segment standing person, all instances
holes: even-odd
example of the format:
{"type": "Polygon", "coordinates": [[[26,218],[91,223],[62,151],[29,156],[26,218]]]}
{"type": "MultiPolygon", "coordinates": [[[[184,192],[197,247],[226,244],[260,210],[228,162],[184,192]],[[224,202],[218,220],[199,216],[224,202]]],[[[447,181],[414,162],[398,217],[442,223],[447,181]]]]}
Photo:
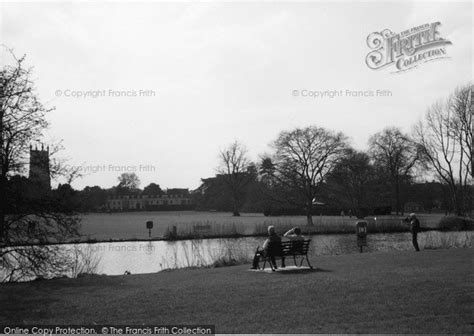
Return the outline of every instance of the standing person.
{"type": "Polygon", "coordinates": [[[416,251],[420,251],[417,239],[417,235],[421,230],[420,223],[418,219],[417,218],[415,213],[411,213],[405,220],[405,221],[410,223],[410,230],[412,234],[412,242],[414,247],[416,251]]]}
{"type": "Polygon", "coordinates": [[[276,234],[274,226],[269,226],[267,230],[268,232],[268,237],[264,243],[261,250],[258,246],[254,257],[253,262],[252,269],[257,269],[258,267],[260,257],[263,256],[263,257],[270,256],[270,260],[274,268],[277,269],[277,267],[275,259],[275,255],[278,255],[281,250],[281,238],[276,234]]]}

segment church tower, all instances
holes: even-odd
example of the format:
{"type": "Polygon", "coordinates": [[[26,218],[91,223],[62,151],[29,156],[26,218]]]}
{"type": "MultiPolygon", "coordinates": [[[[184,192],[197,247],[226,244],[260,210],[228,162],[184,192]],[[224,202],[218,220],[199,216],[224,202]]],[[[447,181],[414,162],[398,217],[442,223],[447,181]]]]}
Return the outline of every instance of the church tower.
{"type": "Polygon", "coordinates": [[[49,147],[47,147],[45,151],[43,144],[40,150],[38,147],[34,148],[30,144],[30,159],[29,180],[40,187],[45,190],[51,190],[50,172],[49,163],[49,147]]]}

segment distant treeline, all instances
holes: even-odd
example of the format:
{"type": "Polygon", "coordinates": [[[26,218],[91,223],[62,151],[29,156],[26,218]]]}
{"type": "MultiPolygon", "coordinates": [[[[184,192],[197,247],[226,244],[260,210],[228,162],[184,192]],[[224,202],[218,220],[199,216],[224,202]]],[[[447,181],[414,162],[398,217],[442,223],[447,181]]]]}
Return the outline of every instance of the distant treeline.
{"type": "MultiPolygon", "coordinates": [[[[342,215],[364,217],[370,215],[390,215],[394,209],[393,191],[388,183],[381,176],[371,175],[372,183],[365,185],[365,190],[358,195],[358,200],[341,190],[348,189],[338,180],[331,178],[320,187],[320,198],[313,201],[312,215],[342,215]]],[[[241,208],[243,212],[263,213],[268,216],[301,215],[306,215],[306,208],[298,204],[305,204],[297,201],[297,195],[291,193],[291,190],[277,189],[269,190],[258,174],[241,192],[241,199],[244,200],[241,208]]],[[[451,213],[455,210],[451,203],[445,185],[437,182],[411,183],[406,182],[400,188],[400,195],[402,212],[451,213]]],[[[223,176],[218,175],[212,178],[202,179],[202,185],[192,193],[197,210],[212,210],[226,212],[231,212],[233,208],[232,194],[226,186],[223,176]]]]}
{"type": "MultiPolygon", "coordinates": [[[[390,215],[392,211],[392,207],[390,206],[379,207],[369,208],[362,208],[354,209],[354,213],[352,209],[341,209],[340,207],[321,205],[317,205],[312,210],[312,215],[335,216],[350,216],[365,217],[369,215],[390,215]]],[[[266,216],[301,216],[306,215],[306,211],[303,207],[298,208],[294,207],[293,208],[277,207],[268,207],[263,210],[263,214],[266,216]]]]}
{"type": "MultiPolygon", "coordinates": [[[[118,195],[131,195],[139,193],[150,194],[164,193],[156,183],[141,189],[126,190],[115,187],[106,190],[98,186],[86,187],[81,190],[75,190],[68,184],[62,184],[50,191],[40,190],[26,178],[21,176],[13,176],[8,183],[8,189],[10,196],[7,208],[9,213],[24,212],[27,205],[33,203],[36,207],[38,202],[27,202],[33,198],[41,198],[46,201],[45,194],[60,203],[62,207],[78,212],[105,212],[110,210],[107,206],[107,200],[118,195]]],[[[339,191],[344,187],[331,179],[321,187],[321,197],[315,200],[312,215],[342,215],[363,217],[369,215],[390,215],[393,210],[393,202],[391,190],[382,184],[375,184],[368,188],[363,196],[364,204],[358,206],[352,204],[352,199],[339,191]]],[[[256,175],[243,191],[241,197],[244,201],[242,207],[242,212],[262,213],[267,216],[284,216],[305,215],[306,208],[294,204],[294,196],[289,191],[275,190],[272,195],[256,175]]],[[[189,194],[194,204],[188,205],[164,205],[150,204],[145,208],[138,210],[153,211],[166,211],[189,210],[231,212],[233,208],[232,197],[224,182],[223,177],[218,175],[212,178],[203,179],[200,187],[189,194]]],[[[433,212],[452,213],[454,210],[450,203],[445,184],[434,182],[425,183],[411,183],[403,185],[401,196],[402,202],[402,209],[406,212],[433,212]]]]}

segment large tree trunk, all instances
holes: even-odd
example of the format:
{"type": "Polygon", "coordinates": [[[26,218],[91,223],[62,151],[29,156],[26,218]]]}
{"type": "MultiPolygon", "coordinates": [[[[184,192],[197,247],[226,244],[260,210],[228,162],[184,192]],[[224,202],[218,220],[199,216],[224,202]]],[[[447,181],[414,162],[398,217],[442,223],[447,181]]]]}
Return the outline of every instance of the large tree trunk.
{"type": "Polygon", "coordinates": [[[396,214],[399,215],[400,213],[400,186],[398,177],[396,177],[395,180],[395,192],[396,210],[396,214]]]}
{"type": "Polygon", "coordinates": [[[3,209],[0,209],[0,245],[2,245],[2,244],[5,239],[5,217],[3,209]]]}
{"type": "Polygon", "coordinates": [[[6,180],[7,172],[5,171],[6,167],[5,163],[6,161],[3,150],[4,146],[3,128],[4,112],[3,106],[4,96],[4,86],[2,82],[0,89],[0,245],[5,239],[6,232],[5,225],[5,220],[6,186],[6,180]]]}
{"type": "Polygon", "coordinates": [[[461,192],[454,182],[450,183],[449,184],[451,195],[451,202],[452,212],[453,212],[458,216],[463,216],[464,214],[462,203],[462,189],[461,192]]]}
{"type": "Polygon", "coordinates": [[[309,226],[313,226],[312,213],[312,200],[311,200],[309,201],[308,202],[306,212],[307,221],[307,225],[309,226]]]}
{"type": "Polygon", "coordinates": [[[0,176],[0,246],[5,240],[6,242],[6,238],[5,217],[5,212],[6,194],[5,196],[6,190],[6,185],[5,180],[3,176],[0,176]]]}
{"type": "Polygon", "coordinates": [[[238,205],[239,203],[237,197],[234,195],[232,198],[232,202],[233,216],[240,216],[240,210],[238,205]]]}
{"type": "Polygon", "coordinates": [[[456,194],[457,194],[455,201],[455,207],[457,216],[463,216],[465,215],[464,196],[464,191],[462,186],[461,185],[458,189],[456,194]]]}

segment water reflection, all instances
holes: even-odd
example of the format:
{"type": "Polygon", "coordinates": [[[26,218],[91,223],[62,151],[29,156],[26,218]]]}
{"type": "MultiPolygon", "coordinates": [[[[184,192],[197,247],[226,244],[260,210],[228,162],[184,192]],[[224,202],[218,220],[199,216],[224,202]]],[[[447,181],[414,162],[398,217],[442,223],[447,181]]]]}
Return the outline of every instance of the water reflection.
{"type": "MultiPolygon", "coordinates": [[[[167,242],[163,241],[145,242],[135,242],[88,244],[78,244],[85,248],[95,248],[101,255],[98,272],[110,275],[117,275],[129,271],[134,274],[139,273],[150,273],[172,268],[178,268],[195,266],[199,267],[209,265],[221,257],[232,258],[238,260],[251,260],[257,246],[263,245],[264,237],[234,239],[210,239],[167,242]]],[[[355,235],[316,235],[311,237],[312,241],[309,253],[312,257],[323,255],[333,255],[353,253],[359,253],[359,248],[357,247],[355,235]]],[[[420,247],[428,248],[472,247],[473,232],[449,232],[445,233],[432,231],[419,234],[420,247]]],[[[369,252],[399,250],[413,250],[410,233],[393,233],[391,234],[372,234],[368,236],[368,247],[364,248],[364,252],[369,252]]]]}
{"type": "MultiPolygon", "coordinates": [[[[262,245],[265,239],[261,236],[235,239],[215,239],[172,241],[155,241],[104,243],[90,244],[72,244],[60,246],[66,255],[80,251],[82,256],[86,256],[91,264],[96,265],[95,274],[118,275],[128,272],[133,274],[158,272],[167,269],[210,265],[220,259],[250,262],[257,247],[262,245]]],[[[340,234],[338,235],[315,235],[311,237],[312,241],[309,251],[309,258],[324,255],[333,255],[353,253],[359,253],[355,234],[340,234]]],[[[440,232],[432,231],[419,234],[419,244],[422,249],[437,248],[472,247],[473,232],[440,232]]],[[[363,252],[389,251],[394,250],[413,250],[410,233],[392,233],[388,234],[369,234],[367,240],[368,245],[363,252]]]]}

